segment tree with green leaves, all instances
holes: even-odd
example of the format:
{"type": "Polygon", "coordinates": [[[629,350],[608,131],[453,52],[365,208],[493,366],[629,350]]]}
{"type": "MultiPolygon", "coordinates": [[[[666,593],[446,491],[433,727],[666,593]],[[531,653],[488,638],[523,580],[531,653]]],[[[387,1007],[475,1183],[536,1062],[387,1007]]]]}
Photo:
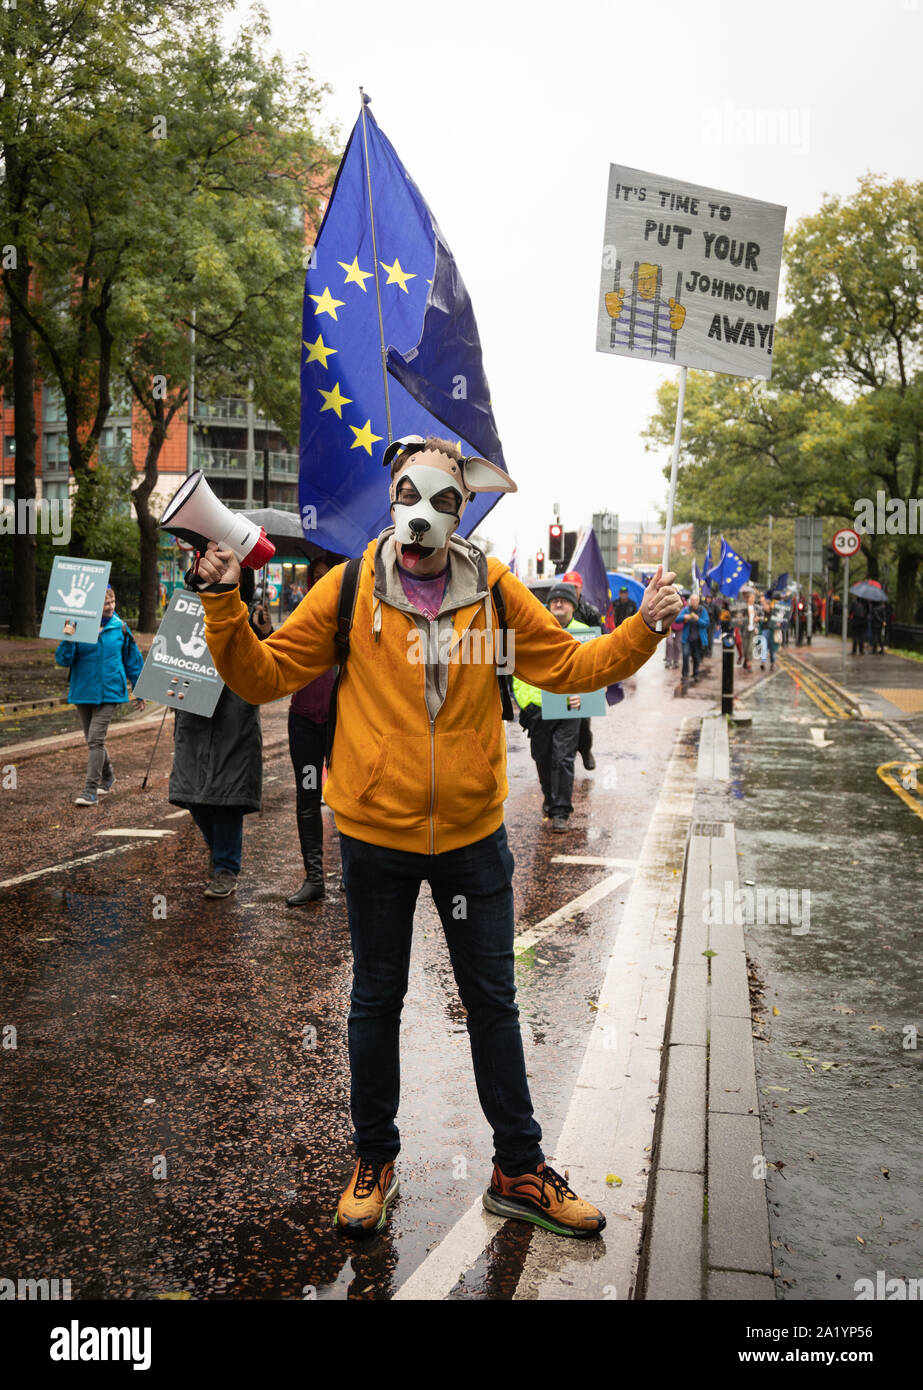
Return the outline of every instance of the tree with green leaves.
{"type": "MultiPolygon", "coordinates": [[[[691,371],[688,378],[677,499],[678,513],[695,521],[729,529],[755,525],[769,516],[823,515],[837,526],[855,525],[859,501],[882,490],[888,498],[916,498],[923,482],[923,183],[892,182],[868,174],[850,199],[827,197],[818,212],[801,220],[785,237],[787,315],[777,325],[771,383],[691,371]]],[[[923,536],[867,533],[861,542],[869,576],[878,577],[885,561],[894,561],[896,582],[893,594],[898,620],[913,621],[923,536]]],[[[667,381],[658,392],[658,410],[646,434],[652,445],[664,447],[673,440],[677,385],[667,381]]]]}
{"type": "Polygon", "coordinates": [[[157,86],[153,108],[164,115],[163,138],[148,149],[151,168],[146,244],[137,243],[118,291],[119,329],[128,381],[150,425],[143,474],[131,492],[140,530],[142,629],[153,624],[158,595],[157,556],[158,522],[150,510],[162,447],[171,426],[184,425],[194,338],[196,388],[199,395],[243,394],[250,379],[256,406],[277,420],[290,438],[298,437],[299,355],[297,348],[305,265],[305,221],[319,222],[319,197],[329,193],[334,161],[313,127],[321,93],[302,60],[286,65],[262,52],[269,33],[265,17],[257,14],[228,47],[205,24],[198,28],[181,54],[167,38],[157,56],[157,86]]]}
{"type": "MultiPolygon", "coordinates": [[[[101,373],[97,393],[102,406],[91,421],[86,448],[80,438],[87,416],[87,378],[92,357],[72,362],[63,343],[57,343],[62,378],[75,384],[68,405],[69,446],[79,474],[86,471],[108,411],[107,346],[104,316],[108,278],[105,253],[91,240],[91,254],[82,256],[78,243],[68,243],[67,217],[80,208],[81,188],[72,188],[66,172],[80,166],[87,131],[99,109],[118,106],[129,55],[138,62],[149,38],[170,21],[179,23],[195,9],[188,0],[21,0],[0,8],[0,196],[7,249],[2,260],[3,314],[9,327],[2,377],[14,392],[16,452],[15,503],[35,504],[35,429],[34,400],[37,370],[47,370],[47,356],[36,357],[40,319],[97,354],[101,373]],[[46,271],[52,273],[59,252],[68,266],[65,301],[45,313],[46,271]],[[101,330],[95,318],[103,311],[101,330]]],[[[12,634],[31,635],[36,629],[35,594],[36,538],[16,527],[12,634]]]]}
{"type": "MultiPolygon", "coordinates": [[[[269,22],[259,9],[228,45],[218,36],[228,0],[207,0],[196,6],[164,4],[93,6],[98,26],[92,64],[85,65],[85,99],[64,102],[60,138],[29,190],[31,262],[36,268],[36,294],[22,298],[10,287],[11,302],[34,336],[40,368],[57,382],[64,404],[70,468],[77,484],[72,517],[71,552],[87,553],[100,510],[97,450],[115,390],[126,378],[151,424],[143,476],[131,493],[141,531],[142,624],[152,624],[157,598],[157,525],[149,507],[160,451],[171,422],[181,418],[188,384],[191,325],[196,324],[196,372],[204,389],[217,393],[253,378],[258,402],[286,415],[297,433],[298,338],[306,214],[315,217],[317,193],[329,184],[331,159],[311,128],[321,93],[302,62],[288,63],[265,51],[269,22]]],[[[52,106],[61,95],[50,89],[44,100],[52,106]]]]}

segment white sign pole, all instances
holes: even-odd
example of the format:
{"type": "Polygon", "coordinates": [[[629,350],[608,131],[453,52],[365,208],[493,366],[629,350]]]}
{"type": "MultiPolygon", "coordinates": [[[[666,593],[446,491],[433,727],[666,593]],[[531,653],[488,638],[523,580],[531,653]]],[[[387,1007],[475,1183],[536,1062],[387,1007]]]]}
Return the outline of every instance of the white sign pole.
{"type": "MultiPolygon", "coordinates": [[[[671,540],[674,512],[675,495],[677,483],[678,462],[683,418],[687,375],[687,367],[683,366],[680,373],[679,390],[673,449],[671,463],[671,473],[666,518],[666,529],[663,556],[663,573],[667,572],[669,568],[671,540]]],[[[662,620],[657,620],[656,629],[658,633],[663,631],[662,620]]]]}
{"type": "Polygon", "coordinates": [[[844,578],[842,612],[841,619],[842,641],[842,673],[845,678],[846,671],[847,616],[849,589],[849,559],[848,554],[844,560],[844,578]]]}

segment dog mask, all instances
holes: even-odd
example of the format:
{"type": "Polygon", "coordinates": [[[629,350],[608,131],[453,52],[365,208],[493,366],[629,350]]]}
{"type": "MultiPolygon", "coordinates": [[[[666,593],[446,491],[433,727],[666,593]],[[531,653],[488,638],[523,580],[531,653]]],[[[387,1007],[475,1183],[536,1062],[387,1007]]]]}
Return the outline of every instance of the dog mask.
{"type": "MultiPolygon", "coordinates": [[[[458,528],[466,506],[476,493],[489,491],[516,492],[516,483],[501,469],[479,456],[468,456],[459,461],[435,448],[426,448],[421,436],[408,436],[393,442],[384,452],[383,463],[387,467],[401,454],[401,465],[390,484],[391,513],[395,525],[394,540],[403,547],[416,545],[424,555],[443,547],[458,528]],[[411,502],[397,501],[398,488],[403,479],[409,480],[418,496],[411,502]],[[451,511],[433,506],[433,499],[450,488],[454,494],[451,511]]],[[[414,562],[420,556],[404,552],[403,563],[414,562]]]]}

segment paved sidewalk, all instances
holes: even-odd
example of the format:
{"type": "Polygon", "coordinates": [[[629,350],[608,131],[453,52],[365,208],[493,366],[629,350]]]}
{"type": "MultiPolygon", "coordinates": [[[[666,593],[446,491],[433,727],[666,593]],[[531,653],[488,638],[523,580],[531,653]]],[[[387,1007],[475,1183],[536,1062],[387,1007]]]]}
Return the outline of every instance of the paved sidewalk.
{"type": "Polygon", "coordinates": [[[863,717],[907,720],[923,713],[923,663],[887,652],[880,654],[851,655],[848,642],[844,674],[841,640],[822,636],[814,636],[810,646],[798,647],[791,645],[786,649],[787,655],[840,685],[863,717]]]}
{"type": "Polygon", "coordinates": [[[733,904],[738,885],[736,840],[726,807],[730,777],[727,721],[717,713],[702,719],[693,818],[688,839],[669,1017],[664,1048],[661,1093],[638,1294],[647,1300],[774,1300],[775,1294],[743,928],[723,906],[733,904]]]}

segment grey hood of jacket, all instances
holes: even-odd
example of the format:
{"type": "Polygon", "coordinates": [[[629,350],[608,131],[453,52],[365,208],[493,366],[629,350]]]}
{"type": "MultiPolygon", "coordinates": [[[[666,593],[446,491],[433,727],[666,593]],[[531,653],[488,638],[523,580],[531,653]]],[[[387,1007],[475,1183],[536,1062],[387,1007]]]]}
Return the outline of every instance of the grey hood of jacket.
{"type": "Polygon", "coordinates": [[[482,551],[465,538],[455,535],[450,538],[448,552],[448,579],[438,616],[431,622],[412,605],[405,595],[400,578],[393,526],[379,533],[374,560],[375,578],[373,596],[373,631],[380,632],[380,603],[384,602],[408,614],[416,626],[427,657],[425,664],[425,695],[430,721],[434,720],[445,699],[448,667],[451,651],[447,635],[453,628],[453,615],[460,608],[480,602],[485,603],[485,618],[488,631],[493,629],[493,607],[489,595],[487,560],[482,551]]]}

